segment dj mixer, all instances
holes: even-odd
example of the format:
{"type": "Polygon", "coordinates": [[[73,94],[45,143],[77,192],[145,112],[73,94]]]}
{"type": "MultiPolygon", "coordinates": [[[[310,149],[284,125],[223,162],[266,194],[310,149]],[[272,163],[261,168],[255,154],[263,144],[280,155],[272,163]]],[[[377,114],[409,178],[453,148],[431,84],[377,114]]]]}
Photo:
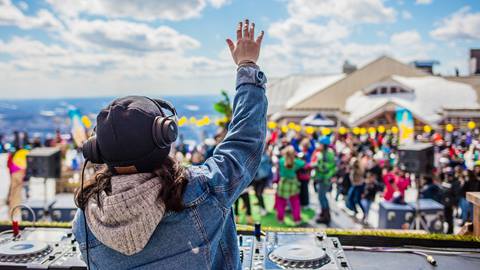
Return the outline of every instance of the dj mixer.
{"type": "MultiPolygon", "coordinates": [[[[264,235],[258,234],[254,235],[238,234],[238,241],[242,270],[255,270],[264,269],[268,270],[281,269],[298,269],[347,270],[351,269],[338,239],[329,237],[322,233],[268,232],[264,235]]],[[[0,235],[0,270],[11,269],[55,269],[86,270],[86,264],[82,261],[78,245],[70,229],[52,228],[25,228],[17,237],[13,237],[11,233],[0,235]]]]}

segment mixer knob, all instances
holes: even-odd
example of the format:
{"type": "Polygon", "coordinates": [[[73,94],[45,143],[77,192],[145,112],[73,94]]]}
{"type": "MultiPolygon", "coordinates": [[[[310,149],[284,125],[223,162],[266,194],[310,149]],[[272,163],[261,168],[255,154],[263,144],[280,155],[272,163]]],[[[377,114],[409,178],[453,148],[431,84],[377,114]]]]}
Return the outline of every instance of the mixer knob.
{"type": "Polygon", "coordinates": [[[48,260],[54,260],[55,259],[55,255],[49,255],[48,260]]]}
{"type": "Polygon", "coordinates": [[[322,233],[318,233],[316,236],[319,241],[323,241],[325,239],[325,235],[322,233]]]}

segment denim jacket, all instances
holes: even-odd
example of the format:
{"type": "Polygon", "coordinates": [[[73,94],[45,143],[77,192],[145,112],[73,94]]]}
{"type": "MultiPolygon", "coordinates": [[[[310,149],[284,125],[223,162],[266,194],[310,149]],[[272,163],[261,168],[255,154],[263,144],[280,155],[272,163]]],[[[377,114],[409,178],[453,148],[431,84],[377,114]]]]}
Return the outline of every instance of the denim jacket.
{"type": "MultiPolygon", "coordinates": [[[[233,105],[233,115],[226,138],[216,148],[213,155],[202,165],[188,167],[190,177],[183,196],[186,209],[180,212],[167,212],[155,230],[148,243],[142,251],[130,256],[124,255],[102,244],[87,227],[90,269],[241,269],[234,218],[231,207],[239,195],[250,183],[255,175],[263,152],[266,134],[266,121],[267,101],[263,84],[252,78],[239,76],[240,71],[237,75],[237,88],[233,105]]],[[[82,210],[78,210],[73,225],[73,232],[79,244],[83,258],[86,258],[85,227],[82,210]]],[[[259,72],[257,68],[248,67],[249,71],[259,72]]]]}

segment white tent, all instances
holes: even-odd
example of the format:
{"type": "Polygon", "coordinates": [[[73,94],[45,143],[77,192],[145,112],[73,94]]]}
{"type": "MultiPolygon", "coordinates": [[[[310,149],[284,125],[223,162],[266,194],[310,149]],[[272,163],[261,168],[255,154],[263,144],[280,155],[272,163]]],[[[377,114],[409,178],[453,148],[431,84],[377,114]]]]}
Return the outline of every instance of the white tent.
{"type": "Polygon", "coordinates": [[[326,117],[321,113],[313,113],[308,116],[302,120],[301,121],[301,125],[306,126],[325,127],[330,127],[335,126],[335,122],[332,120],[326,117]]]}

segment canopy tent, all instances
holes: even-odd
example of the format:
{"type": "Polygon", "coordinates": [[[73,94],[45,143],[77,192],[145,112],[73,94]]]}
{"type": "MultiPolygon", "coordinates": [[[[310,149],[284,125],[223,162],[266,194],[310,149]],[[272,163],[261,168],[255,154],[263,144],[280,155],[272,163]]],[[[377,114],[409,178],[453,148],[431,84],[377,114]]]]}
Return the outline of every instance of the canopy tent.
{"type": "Polygon", "coordinates": [[[335,126],[335,121],[332,120],[326,117],[321,113],[314,113],[301,120],[301,125],[306,126],[325,127],[331,127],[335,126]]]}

